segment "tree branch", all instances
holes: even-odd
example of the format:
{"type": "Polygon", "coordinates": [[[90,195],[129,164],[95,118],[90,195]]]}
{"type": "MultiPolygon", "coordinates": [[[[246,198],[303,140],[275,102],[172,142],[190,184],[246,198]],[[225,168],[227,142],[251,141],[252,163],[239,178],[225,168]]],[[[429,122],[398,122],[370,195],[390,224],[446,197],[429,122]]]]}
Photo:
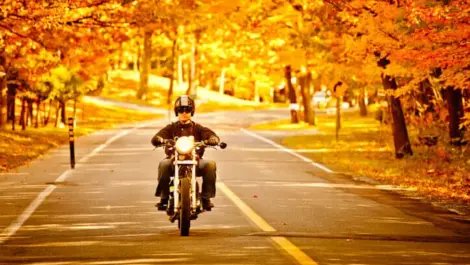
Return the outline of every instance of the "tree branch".
{"type": "MultiPolygon", "coordinates": [[[[65,24],[70,26],[74,24],[83,24],[83,21],[82,20],[88,19],[92,19],[93,17],[93,15],[90,15],[86,16],[70,21],[65,22],[65,24]]],[[[63,23],[58,23],[61,24],[63,23]]]]}
{"type": "Polygon", "coordinates": [[[363,6],[362,10],[363,9],[367,11],[371,14],[372,14],[373,17],[376,17],[378,14],[372,9],[366,6],[363,6]]]}
{"type": "Polygon", "coordinates": [[[398,42],[400,42],[400,39],[399,39],[390,33],[386,32],[379,27],[377,28],[384,34],[394,40],[398,42]]]}
{"type": "MultiPolygon", "coordinates": [[[[97,7],[108,3],[112,1],[108,0],[102,0],[100,1],[99,1],[95,3],[89,4],[82,7],[78,7],[77,5],[73,5],[73,4],[69,6],[75,9],[83,8],[83,7],[87,8],[92,7],[97,7]]],[[[73,2],[72,0],[71,2],[73,2]]]]}
{"type": "Polygon", "coordinates": [[[344,10],[338,5],[338,4],[331,0],[324,0],[324,2],[326,2],[335,7],[337,10],[342,11],[344,10]]]}
{"type": "Polygon", "coordinates": [[[37,40],[30,37],[17,32],[16,32],[10,28],[6,26],[0,24],[0,28],[2,28],[10,32],[11,33],[16,35],[22,38],[28,39],[33,41],[37,43],[43,47],[47,49],[47,46],[43,43],[42,42],[37,40]]]}

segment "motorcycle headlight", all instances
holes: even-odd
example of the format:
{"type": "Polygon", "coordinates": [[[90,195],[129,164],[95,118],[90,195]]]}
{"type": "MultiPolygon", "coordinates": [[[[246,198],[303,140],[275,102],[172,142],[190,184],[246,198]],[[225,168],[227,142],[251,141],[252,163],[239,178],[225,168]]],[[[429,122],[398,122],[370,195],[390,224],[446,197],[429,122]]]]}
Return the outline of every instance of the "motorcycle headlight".
{"type": "Polygon", "coordinates": [[[194,139],[191,135],[191,137],[182,137],[177,140],[175,145],[176,149],[179,154],[190,154],[194,147],[194,139]]]}

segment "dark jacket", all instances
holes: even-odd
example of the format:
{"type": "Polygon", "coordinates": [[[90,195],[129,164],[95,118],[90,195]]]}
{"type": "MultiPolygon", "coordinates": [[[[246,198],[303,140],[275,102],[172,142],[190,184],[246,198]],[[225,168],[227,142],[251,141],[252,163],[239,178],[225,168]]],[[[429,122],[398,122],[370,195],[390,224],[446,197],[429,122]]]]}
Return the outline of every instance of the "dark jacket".
{"type": "MultiPolygon", "coordinates": [[[[178,121],[173,123],[172,123],[163,128],[152,138],[151,142],[153,146],[158,146],[157,139],[157,135],[165,139],[175,139],[175,137],[188,136],[194,136],[194,140],[197,142],[207,140],[213,136],[218,137],[215,132],[210,129],[192,121],[187,124],[183,124],[178,121]]],[[[173,155],[172,151],[168,150],[168,148],[165,148],[165,152],[169,158],[172,154],[173,155]]],[[[202,157],[204,153],[204,149],[200,149],[198,153],[199,157],[203,158],[202,157]]]]}

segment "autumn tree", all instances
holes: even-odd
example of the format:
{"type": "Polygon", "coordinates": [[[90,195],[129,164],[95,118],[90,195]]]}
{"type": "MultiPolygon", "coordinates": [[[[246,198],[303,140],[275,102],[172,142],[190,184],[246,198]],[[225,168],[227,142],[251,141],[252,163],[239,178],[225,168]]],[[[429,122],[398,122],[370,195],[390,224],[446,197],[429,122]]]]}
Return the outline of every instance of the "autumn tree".
{"type": "Polygon", "coordinates": [[[467,22],[470,18],[470,4],[466,1],[427,1],[425,6],[423,1],[404,2],[405,20],[408,31],[406,47],[394,53],[392,57],[421,74],[419,82],[437,78],[440,81],[434,84],[444,91],[449,117],[449,134],[452,144],[458,145],[463,141],[464,131],[464,109],[462,96],[470,87],[470,48],[468,43],[470,26],[467,22]]]}
{"type": "MultiPolygon", "coordinates": [[[[106,22],[101,14],[120,6],[117,1],[77,1],[65,3],[46,1],[37,1],[33,2],[25,1],[7,1],[0,6],[3,12],[0,18],[0,30],[1,34],[0,45],[1,54],[7,74],[6,79],[12,79],[11,82],[20,77],[8,77],[9,68],[15,68],[25,75],[20,78],[28,80],[27,88],[35,87],[33,83],[37,81],[39,76],[56,65],[62,60],[73,57],[67,57],[67,53],[81,45],[83,47],[83,43],[78,42],[83,39],[83,34],[91,34],[90,27],[105,26],[106,22]]],[[[13,106],[15,98],[12,93],[11,99],[13,106]]],[[[11,92],[15,93],[13,86],[11,92]]]]}

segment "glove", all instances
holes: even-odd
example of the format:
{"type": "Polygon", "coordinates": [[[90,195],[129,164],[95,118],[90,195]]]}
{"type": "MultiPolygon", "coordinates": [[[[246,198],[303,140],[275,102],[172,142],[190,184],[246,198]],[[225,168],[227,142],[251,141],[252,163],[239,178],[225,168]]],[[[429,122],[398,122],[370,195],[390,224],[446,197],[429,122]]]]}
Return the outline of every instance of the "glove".
{"type": "Polygon", "coordinates": [[[214,136],[210,137],[207,141],[208,145],[210,145],[214,146],[219,144],[219,139],[220,138],[214,136]]]}
{"type": "Polygon", "coordinates": [[[164,140],[163,138],[159,136],[155,136],[154,139],[153,143],[155,144],[153,145],[159,145],[163,144],[164,140]]]}

